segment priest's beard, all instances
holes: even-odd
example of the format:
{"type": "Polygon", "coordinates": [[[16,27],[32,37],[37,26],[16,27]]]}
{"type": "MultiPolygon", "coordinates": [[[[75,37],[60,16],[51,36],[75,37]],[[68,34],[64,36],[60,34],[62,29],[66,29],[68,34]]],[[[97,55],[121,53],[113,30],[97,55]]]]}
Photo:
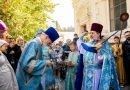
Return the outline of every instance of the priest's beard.
{"type": "Polygon", "coordinates": [[[128,37],[127,40],[130,41],[130,37],[128,37]]]}
{"type": "Polygon", "coordinates": [[[42,46],[45,47],[48,45],[46,43],[42,43],[42,46]]]}

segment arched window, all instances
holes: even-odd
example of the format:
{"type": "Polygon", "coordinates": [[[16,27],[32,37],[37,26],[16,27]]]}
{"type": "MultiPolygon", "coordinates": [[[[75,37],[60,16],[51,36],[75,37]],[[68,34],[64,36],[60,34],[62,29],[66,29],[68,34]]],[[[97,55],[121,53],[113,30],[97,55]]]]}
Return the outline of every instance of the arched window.
{"type": "MultiPolygon", "coordinates": [[[[122,25],[120,19],[120,15],[125,12],[126,12],[127,8],[126,10],[126,0],[109,0],[110,8],[110,31],[121,30],[122,25]]],[[[127,26],[127,22],[125,22],[123,26],[123,28],[126,28],[127,26]]]]}

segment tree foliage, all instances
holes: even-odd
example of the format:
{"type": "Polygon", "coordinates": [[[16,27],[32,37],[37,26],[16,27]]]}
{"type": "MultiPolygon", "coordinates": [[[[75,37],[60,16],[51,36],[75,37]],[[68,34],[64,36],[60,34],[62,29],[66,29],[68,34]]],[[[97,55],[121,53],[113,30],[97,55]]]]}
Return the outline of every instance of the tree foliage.
{"type": "Polygon", "coordinates": [[[52,12],[55,6],[50,0],[0,0],[0,19],[4,21],[6,24],[8,28],[8,33],[14,37],[15,38],[19,37],[17,36],[22,36],[27,40],[31,39],[34,35],[36,30],[40,29],[41,28],[47,28],[46,20],[49,19],[50,19],[49,14],[51,12],[52,12]]]}

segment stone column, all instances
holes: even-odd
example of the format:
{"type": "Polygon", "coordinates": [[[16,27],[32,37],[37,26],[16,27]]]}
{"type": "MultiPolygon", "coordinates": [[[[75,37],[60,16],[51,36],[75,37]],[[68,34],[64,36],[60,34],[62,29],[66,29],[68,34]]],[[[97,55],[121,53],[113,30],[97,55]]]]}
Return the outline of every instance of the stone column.
{"type": "Polygon", "coordinates": [[[127,11],[129,14],[129,18],[127,22],[128,22],[128,28],[130,28],[130,0],[126,0],[127,10],[127,11]]]}

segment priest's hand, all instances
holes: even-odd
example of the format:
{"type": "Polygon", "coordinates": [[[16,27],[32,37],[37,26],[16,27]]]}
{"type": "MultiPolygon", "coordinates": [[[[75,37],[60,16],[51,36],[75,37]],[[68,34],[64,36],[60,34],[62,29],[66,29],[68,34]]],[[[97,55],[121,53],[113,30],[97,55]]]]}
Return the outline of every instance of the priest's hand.
{"type": "Polygon", "coordinates": [[[82,36],[88,35],[87,34],[87,32],[82,32],[82,36]]]}
{"type": "Polygon", "coordinates": [[[100,42],[95,45],[97,51],[102,48],[102,42],[100,42]]]}
{"type": "Polygon", "coordinates": [[[54,63],[55,62],[51,61],[51,65],[54,65],[54,63]]]}
{"type": "Polygon", "coordinates": [[[46,66],[49,67],[49,66],[54,64],[53,63],[52,61],[47,61],[47,62],[46,66]]]}

